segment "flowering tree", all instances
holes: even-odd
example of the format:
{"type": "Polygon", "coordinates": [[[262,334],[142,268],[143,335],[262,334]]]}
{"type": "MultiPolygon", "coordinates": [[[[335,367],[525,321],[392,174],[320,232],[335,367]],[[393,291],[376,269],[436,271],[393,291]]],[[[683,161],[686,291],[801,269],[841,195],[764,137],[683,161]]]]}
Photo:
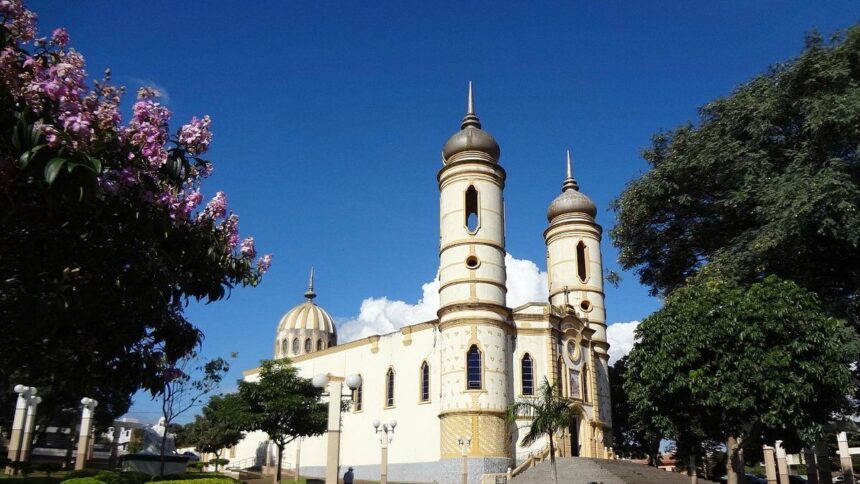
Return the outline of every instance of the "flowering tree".
{"type": "Polygon", "coordinates": [[[201,182],[212,173],[212,164],[204,158],[212,138],[210,117],[194,118],[171,134],[168,124],[171,114],[154,89],[140,88],[129,120],[123,123],[120,104],[124,89],[110,84],[110,70],[89,88],[82,54],[69,47],[69,34],[57,28],[48,39],[36,36],[35,17],[19,0],[0,0],[0,259],[0,319],[4,333],[0,341],[0,389],[22,381],[40,388],[46,411],[74,407],[83,394],[97,398],[103,420],[128,410],[130,395],[142,388],[157,394],[164,388],[159,369],[187,355],[201,342],[202,334],[183,314],[189,300],[212,302],[224,298],[235,285],[257,285],[272,261],[270,254],[258,258],[252,237],[239,242],[238,216],[228,210],[226,195],[221,191],[202,207],[201,182]]]}

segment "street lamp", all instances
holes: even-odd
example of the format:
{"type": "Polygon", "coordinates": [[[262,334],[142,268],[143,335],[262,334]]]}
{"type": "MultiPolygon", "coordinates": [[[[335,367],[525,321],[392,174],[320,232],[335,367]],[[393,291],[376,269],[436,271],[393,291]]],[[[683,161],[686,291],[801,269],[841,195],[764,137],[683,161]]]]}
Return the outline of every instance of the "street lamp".
{"type": "Polygon", "coordinates": [[[375,419],[372,423],[376,433],[380,434],[381,452],[381,465],[380,484],[387,484],[388,444],[393,441],[393,435],[395,428],[397,425],[397,421],[393,419],[387,424],[381,424],[379,420],[375,419]]]}
{"type": "Polygon", "coordinates": [[[471,442],[471,437],[459,437],[457,440],[458,445],[460,446],[462,457],[462,471],[461,469],[462,484],[468,484],[468,461],[467,456],[470,448],[471,442]]]}
{"type": "Polygon", "coordinates": [[[342,392],[342,384],[344,380],[351,391],[361,387],[361,376],[356,374],[350,374],[346,378],[334,376],[329,374],[317,374],[312,379],[312,383],[315,387],[328,389],[324,394],[329,396],[328,421],[326,484],[338,484],[339,456],[340,444],[341,402],[343,397],[342,392]]]}
{"type": "MultiPolygon", "coordinates": [[[[26,421],[30,408],[34,401],[34,398],[37,392],[37,388],[18,384],[13,389],[18,395],[8,449],[8,459],[10,463],[15,462],[22,462],[26,460],[26,456],[24,452],[24,445],[26,421]]],[[[17,470],[10,465],[6,470],[6,473],[12,475],[17,474],[17,470]]],[[[35,406],[31,409],[35,412],[35,406]]]]}

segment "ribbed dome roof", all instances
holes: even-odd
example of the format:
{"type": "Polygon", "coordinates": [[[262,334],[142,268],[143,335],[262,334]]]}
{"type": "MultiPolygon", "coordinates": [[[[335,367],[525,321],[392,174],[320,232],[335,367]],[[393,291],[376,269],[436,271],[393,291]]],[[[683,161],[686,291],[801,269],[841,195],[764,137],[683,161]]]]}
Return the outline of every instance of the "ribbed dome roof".
{"type": "Polygon", "coordinates": [[[467,113],[461,124],[461,129],[450,137],[443,148],[443,157],[446,161],[454,155],[466,151],[477,151],[488,154],[494,161],[498,161],[500,154],[500,149],[498,144],[492,135],[481,129],[481,124],[479,119],[474,112],[474,106],[471,82],[470,81],[468,93],[467,113]]]}
{"type": "Polygon", "coordinates": [[[299,329],[316,330],[324,331],[332,334],[336,334],[336,329],[332,318],[324,309],[317,305],[313,301],[309,300],[296,306],[287,312],[281,319],[278,326],[278,332],[285,330],[299,329]]]}
{"type": "Polygon", "coordinates": [[[317,330],[326,332],[336,336],[336,328],[330,315],[322,308],[312,301],[317,296],[313,289],[314,283],[314,272],[312,267],[309,278],[308,288],[305,294],[306,301],[290,309],[281,319],[278,325],[277,333],[288,330],[317,330]]]}
{"type": "Polygon", "coordinates": [[[575,213],[583,213],[596,218],[597,209],[595,203],[586,195],[579,191],[579,185],[572,175],[571,160],[569,149],[567,152],[567,177],[564,181],[561,194],[556,197],[550,205],[547,211],[547,218],[550,222],[555,218],[561,215],[575,213]]]}

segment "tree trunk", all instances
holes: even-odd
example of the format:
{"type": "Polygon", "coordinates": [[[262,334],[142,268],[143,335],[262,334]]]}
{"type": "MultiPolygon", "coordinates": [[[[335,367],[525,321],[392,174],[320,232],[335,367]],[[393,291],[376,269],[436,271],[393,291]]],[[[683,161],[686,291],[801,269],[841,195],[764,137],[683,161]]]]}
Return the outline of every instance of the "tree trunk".
{"type": "Polygon", "coordinates": [[[160,467],[159,476],[163,477],[165,468],[165,452],[167,436],[167,423],[165,423],[164,431],[161,439],[160,458],[160,467]]]}
{"type": "Polygon", "coordinates": [[[739,444],[739,440],[734,435],[727,438],[727,484],[741,484],[745,482],[744,471],[744,467],[743,458],[739,444]]]}
{"type": "Polygon", "coordinates": [[[278,459],[276,467],[276,472],[274,478],[274,483],[276,484],[280,483],[281,479],[282,467],[282,458],[283,454],[284,446],[283,444],[277,444],[278,452],[278,459]]]}
{"type": "Polygon", "coordinates": [[[217,474],[220,458],[221,451],[220,449],[216,452],[214,452],[215,458],[216,456],[215,463],[215,471],[217,474]]]}
{"type": "Polygon", "coordinates": [[[554,484],[558,484],[558,479],[556,466],[555,455],[555,451],[553,439],[553,434],[549,432],[549,449],[551,465],[553,474],[554,484]]]}
{"type": "Polygon", "coordinates": [[[691,484],[697,484],[698,482],[697,477],[698,479],[697,473],[696,458],[695,454],[691,453],[689,460],[689,464],[688,469],[690,474],[691,480],[691,484]]]}

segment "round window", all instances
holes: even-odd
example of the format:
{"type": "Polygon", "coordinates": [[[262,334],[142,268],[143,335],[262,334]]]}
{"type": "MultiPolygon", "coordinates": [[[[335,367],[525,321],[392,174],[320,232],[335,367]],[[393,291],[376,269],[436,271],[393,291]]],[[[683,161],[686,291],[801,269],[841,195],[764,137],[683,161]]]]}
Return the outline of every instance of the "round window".
{"type": "Polygon", "coordinates": [[[479,259],[475,256],[469,256],[466,260],[466,266],[470,269],[476,269],[480,264],[480,263],[479,259]]]}
{"type": "Polygon", "coordinates": [[[580,309],[585,312],[590,312],[593,308],[592,304],[587,300],[582,300],[580,304],[580,309]]]}

